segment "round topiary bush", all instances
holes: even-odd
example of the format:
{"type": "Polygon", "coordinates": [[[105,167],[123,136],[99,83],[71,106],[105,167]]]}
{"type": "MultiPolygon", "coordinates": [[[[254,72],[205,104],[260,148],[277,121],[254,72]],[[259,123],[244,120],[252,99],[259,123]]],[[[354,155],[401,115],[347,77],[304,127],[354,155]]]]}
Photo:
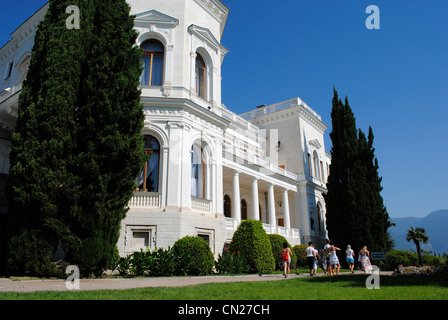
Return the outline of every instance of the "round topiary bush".
{"type": "Polygon", "coordinates": [[[278,270],[283,270],[284,266],[283,267],[283,262],[281,258],[281,250],[283,247],[283,242],[287,242],[289,248],[291,248],[292,255],[291,256],[291,264],[290,268],[295,270],[297,263],[297,258],[291,246],[284,236],[274,234],[270,234],[269,237],[271,244],[272,251],[275,262],[275,269],[278,270]]]}
{"type": "Polygon", "coordinates": [[[229,252],[236,252],[240,251],[250,267],[250,272],[255,273],[267,273],[273,271],[275,267],[275,263],[269,238],[265,231],[261,222],[254,220],[243,220],[233,235],[232,241],[229,247],[229,252]]]}
{"type": "Polygon", "coordinates": [[[214,264],[214,256],[207,242],[200,237],[186,236],[174,242],[173,249],[176,255],[182,258],[178,262],[178,269],[184,270],[189,275],[203,275],[212,273],[214,264]]]}

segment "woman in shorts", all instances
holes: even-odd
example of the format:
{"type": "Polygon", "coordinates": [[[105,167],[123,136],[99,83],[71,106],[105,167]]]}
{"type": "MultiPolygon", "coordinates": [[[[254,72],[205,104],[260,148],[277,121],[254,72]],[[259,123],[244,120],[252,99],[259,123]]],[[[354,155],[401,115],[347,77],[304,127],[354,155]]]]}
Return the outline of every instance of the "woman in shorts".
{"type": "Polygon", "coordinates": [[[283,243],[283,247],[281,250],[281,256],[284,267],[284,276],[285,278],[289,278],[290,276],[290,266],[292,253],[290,248],[288,247],[288,243],[286,242],[283,243]]]}
{"type": "Polygon", "coordinates": [[[347,246],[346,255],[346,260],[349,266],[349,271],[352,273],[354,273],[354,251],[352,250],[350,245],[347,246]]]}

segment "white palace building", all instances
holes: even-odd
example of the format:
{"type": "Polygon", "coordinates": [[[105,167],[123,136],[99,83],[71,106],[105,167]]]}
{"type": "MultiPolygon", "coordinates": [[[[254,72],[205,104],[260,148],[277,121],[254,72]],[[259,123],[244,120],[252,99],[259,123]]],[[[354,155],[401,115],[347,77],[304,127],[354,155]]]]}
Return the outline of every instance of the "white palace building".
{"type": "MultiPolygon", "coordinates": [[[[144,248],[168,247],[184,235],[197,235],[207,240],[215,255],[220,254],[243,219],[261,220],[267,234],[281,234],[293,245],[306,243],[311,240],[319,244],[327,238],[324,195],[331,158],[325,151],[324,132],[327,128],[318,114],[298,97],[268,106],[260,106],[239,116],[223,105],[221,99],[221,65],[228,50],[220,43],[229,12],[228,8],[219,0],[128,0],[132,14],[136,14],[135,27],[139,34],[136,45],[142,47],[144,69],[141,79],[141,99],[146,117],[142,134],[145,141],[144,153],[153,153],[138,179],[138,186],[130,203],[127,217],[123,220],[118,246],[120,254],[125,255],[144,248]]],[[[8,173],[11,139],[18,113],[18,100],[27,72],[37,26],[48,8],[47,3],[13,32],[9,41],[0,48],[0,158],[1,190],[8,173]]],[[[3,199],[0,215],[6,211],[3,199]]]]}

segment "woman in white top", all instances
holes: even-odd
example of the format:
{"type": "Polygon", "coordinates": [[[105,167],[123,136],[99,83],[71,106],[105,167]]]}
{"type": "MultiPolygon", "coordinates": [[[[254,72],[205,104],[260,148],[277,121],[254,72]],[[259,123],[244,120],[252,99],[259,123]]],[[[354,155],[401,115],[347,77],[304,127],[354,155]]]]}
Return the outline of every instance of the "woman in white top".
{"type": "Polygon", "coordinates": [[[336,251],[340,251],[341,249],[337,247],[334,246],[333,242],[330,242],[330,246],[328,249],[329,253],[330,251],[330,256],[331,272],[333,274],[335,274],[335,269],[336,271],[336,275],[338,275],[339,274],[340,266],[339,260],[337,256],[336,251]]]}
{"type": "Polygon", "coordinates": [[[352,250],[350,245],[347,246],[346,255],[346,260],[349,266],[349,271],[352,273],[354,273],[354,251],[352,250]]]}

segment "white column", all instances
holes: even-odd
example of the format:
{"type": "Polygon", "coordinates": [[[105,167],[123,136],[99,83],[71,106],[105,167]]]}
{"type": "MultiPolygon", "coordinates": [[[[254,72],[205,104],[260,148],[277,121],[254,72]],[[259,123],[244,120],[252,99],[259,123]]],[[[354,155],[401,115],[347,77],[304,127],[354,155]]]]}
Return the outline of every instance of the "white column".
{"type": "Polygon", "coordinates": [[[275,203],[274,191],[274,187],[271,183],[268,188],[268,198],[269,218],[269,224],[272,226],[270,227],[275,227],[276,225],[275,203]]]}
{"type": "Polygon", "coordinates": [[[306,182],[299,184],[299,204],[300,208],[301,226],[301,234],[303,238],[304,243],[306,243],[311,240],[310,219],[308,207],[308,202],[307,193],[306,182]]]}
{"type": "Polygon", "coordinates": [[[167,206],[167,198],[168,190],[167,186],[168,178],[168,167],[169,163],[168,158],[169,152],[168,154],[169,148],[168,146],[163,146],[162,149],[162,173],[161,180],[162,178],[161,184],[162,182],[161,190],[159,191],[162,197],[162,206],[167,206]]]}
{"type": "Polygon", "coordinates": [[[240,194],[239,177],[239,173],[235,171],[233,178],[233,189],[232,210],[232,218],[236,219],[238,223],[238,225],[241,221],[241,211],[240,194]]]}
{"type": "MultiPolygon", "coordinates": [[[[214,183],[216,184],[216,212],[217,216],[224,216],[223,201],[224,194],[223,187],[223,181],[222,158],[222,154],[218,152],[214,155],[214,156],[216,167],[215,166],[216,174],[216,179],[214,183]]],[[[215,150],[222,150],[222,141],[217,138],[215,138],[215,150]]]]}
{"type": "Polygon", "coordinates": [[[288,191],[289,190],[285,189],[283,191],[283,196],[284,218],[285,228],[290,229],[290,217],[289,206],[288,191]]]}
{"type": "Polygon", "coordinates": [[[169,165],[167,177],[167,185],[166,204],[168,208],[175,208],[177,209],[181,206],[182,178],[182,129],[179,122],[168,122],[169,130],[169,165]]]}
{"type": "Polygon", "coordinates": [[[190,54],[191,60],[190,58],[191,63],[190,70],[190,88],[191,94],[197,93],[196,92],[196,68],[195,70],[196,63],[196,59],[197,55],[196,52],[191,52],[190,54]]]}
{"type": "Polygon", "coordinates": [[[252,210],[252,219],[256,220],[260,220],[259,211],[259,205],[258,186],[258,181],[255,177],[252,182],[252,210]]]}
{"type": "Polygon", "coordinates": [[[212,176],[208,186],[211,192],[211,195],[209,199],[212,201],[211,206],[213,215],[214,214],[216,214],[217,210],[217,206],[218,202],[222,202],[222,191],[220,195],[217,192],[217,187],[218,189],[216,166],[217,168],[216,162],[213,158],[211,161],[211,176],[212,176]]]}
{"type": "Polygon", "coordinates": [[[169,43],[166,47],[165,56],[166,60],[165,63],[166,71],[165,69],[164,80],[164,85],[168,86],[172,86],[173,70],[174,63],[173,54],[174,45],[169,43]]]}

